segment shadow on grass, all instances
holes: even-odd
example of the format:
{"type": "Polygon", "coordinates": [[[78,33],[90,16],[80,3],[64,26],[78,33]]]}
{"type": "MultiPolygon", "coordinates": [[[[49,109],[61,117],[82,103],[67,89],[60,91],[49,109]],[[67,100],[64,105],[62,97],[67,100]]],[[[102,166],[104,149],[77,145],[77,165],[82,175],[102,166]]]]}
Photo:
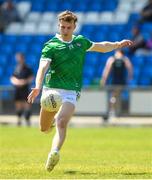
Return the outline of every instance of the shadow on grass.
{"type": "MultiPolygon", "coordinates": [[[[127,172],[129,173],[125,172],[124,173],[122,172],[120,173],[111,173],[113,174],[110,173],[106,174],[109,175],[107,174],[111,175],[115,175],[114,174],[116,175],[116,174],[130,176],[136,176],[149,175],[149,173],[145,172],[127,172]]],[[[63,172],[65,173],[63,174],[74,175],[79,175],[77,174],[82,175],[97,175],[97,173],[85,172],[78,171],[74,170],[68,170],[63,172]]]]}
{"type": "Polygon", "coordinates": [[[128,175],[146,175],[151,173],[143,172],[132,172],[134,173],[129,172],[127,173],[123,173],[121,174],[128,175]]]}
{"type": "Polygon", "coordinates": [[[74,175],[78,174],[85,175],[96,175],[97,173],[84,172],[73,170],[67,170],[69,171],[65,171],[64,174],[74,175]]]}

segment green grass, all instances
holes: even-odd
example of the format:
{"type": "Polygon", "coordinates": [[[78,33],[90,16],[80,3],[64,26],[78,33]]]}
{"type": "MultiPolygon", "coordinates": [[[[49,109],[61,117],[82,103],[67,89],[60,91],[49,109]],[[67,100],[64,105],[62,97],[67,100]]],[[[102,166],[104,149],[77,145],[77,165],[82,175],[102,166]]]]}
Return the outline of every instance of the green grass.
{"type": "Polygon", "coordinates": [[[14,178],[35,179],[61,179],[59,178],[68,179],[102,179],[106,178],[125,179],[141,179],[152,178],[152,128],[125,128],[121,127],[101,128],[69,128],[68,132],[68,136],[61,152],[61,158],[59,163],[51,173],[46,172],[44,168],[46,159],[51,146],[51,142],[53,133],[46,135],[38,131],[38,128],[27,128],[23,127],[19,128],[15,127],[4,127],[0,126],[0,179],[14,178]]]}

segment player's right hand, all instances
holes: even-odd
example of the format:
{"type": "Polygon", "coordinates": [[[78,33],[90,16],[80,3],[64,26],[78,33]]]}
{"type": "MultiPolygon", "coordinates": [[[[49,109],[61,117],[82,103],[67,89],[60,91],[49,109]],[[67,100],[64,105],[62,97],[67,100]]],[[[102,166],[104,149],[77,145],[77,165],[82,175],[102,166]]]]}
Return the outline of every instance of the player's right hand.
{"type": "Polygon", "coordinates": [[[39,94],[40,93],[40,89],[38,88],[32,88],[32,90],[28,96],[27,99],[28,103],[33,103],[35,99],[39,94]]]}

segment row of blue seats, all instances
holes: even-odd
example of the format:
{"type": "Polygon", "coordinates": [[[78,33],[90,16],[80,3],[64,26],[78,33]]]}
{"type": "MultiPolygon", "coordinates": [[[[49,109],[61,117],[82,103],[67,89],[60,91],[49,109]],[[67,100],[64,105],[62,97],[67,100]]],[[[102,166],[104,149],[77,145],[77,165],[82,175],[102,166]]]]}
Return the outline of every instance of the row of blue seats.
{"type": "MultiPolygon", "coordinates": [[[[89,11],[100,11],[98,12],[105,11],[113,11],[116,9],[118,2],[117,0],[110,1],[100,0],[93,0],[95,1],[89,0],[82,1],[80,0],[44,0],[39,0],[39,2],[36,1],[38,0],[27,0],[25,1],[30,1],[32,5],[31,10],[32,11],[36,11],[40,12],[49,11],[59,12],[64,10],[69,9],[72,11],[84,11],[82,12],[89,11]]],[[[13,1],[17,3],[21,1],[19,0],[15,0],[13,1]]],[[[1,0],[1,3],[5,1],[1,0]]]]}
{"type": "MultiPolygon", "coordinates": [[[[41,52],[42,46],[36,44],[32,44],[30,47],[26,46],[23,44],[19,44],[18,46],[14,47],[10,45],[6,46],[3,46],[0,48],[2,53],[0,55],[0,65],[4,67],[8,62],[10,66],[12,63],[14,66],[15,60],[15,52],[24,52],[26,57],[27,62],[31,65],[32,65],[36,64],[41,54],[41,52]]],[[[88,53],[86,57],[86,64],[91,66],[99,62],[99,64],[105,64],[107,60],[107,58],[113,54],[113,52],[109,53],[103,54],[97,53],[88,53]]],[[[146,55],[148,56],[140,55],[133,55],[135,56],[131,56],[130,58],[134,66],[136,66],[140,67],[140,66],[152,64],[152,55],[146,55]]]]}
{"type": "MultiPolygon", "coordinates": [[[[123,38],[124,36],[129,37],[131,37],[131,30],[133,27],[133,25],[131,25],[128,23],[126,24],[114,24],[116,25],[102,24],[98,25],[90,24],[83,25],[81,29],[79,34],[83,34],[88,37],[92,36],[98,38],[103,37],[108,38],[112,38],[114,35],[118,37],[119,38],[123,38]]],[[[38,43],[43,43],[53,37],[52,36],[52,35],[13,35],[6,35],[0,34],[0,44],[1,42],[6,43],[13,43],[17,42],[17,43],[22,41],[25,43],[33,42],[34,41],[38,43]]],[[[141,25],[140,25],[139,29],[140,28],[143,34],[143,35],[147,34],[151,35],[152,29],[152,23],[145,23],[141,25]]]]}
{"type": "Polygon", "coordinates": [[[104,7],[102,3],[100,3],[92,1],[88,3],[83,1],[77,1],[77,3],[72,3],[68,2],[62,3],[61,4],[55,1],[53,3],[49,2],[45,4],[43,3],[37,3],[33,4],[31,10],[34,11],[42,12],[47,11],[53,11],[58,12],[63,11],[67,9],[71,9],[70,10],[75,12],[76,11],[84,12],[91,11],[99,11],[97,12],[106,11],[114,11],[116,9],[117,5],[116,3],[104,3],[104,7]]]}
{"type": "MultiPolygon", "coordinates": [[[[110,56],[114,53],[99,54],[101,53],[87,53],[86,58],[83,76],[84,74],[84,79],[89,79],[88,82],[92,82],[94,79],[98,79],[100,78],[104,68],[107,60],[109,56],[110,56]]],[[[150,85],[150,84],[152,77],[152,56],[139,56],[135,55],[137,56],[132,56],[131,59],[134,69],[134,84],[139,85],[141,85],[141,82],[140,79],[147,79],[145,82],[146,85],[150,85]]],[[[0,84],[9,84],[9,78],[11,75],[14,69],[16,62],[15,63],[15,58],[14,56],[10,56],[0,55],[0,84]],[[2,75],[5,74],[5,77],[2,75]]],[[[33,69],[34,73],[35,75],[39,64],[39,60],[40,56],[35,54],[26,54],[26,60],[29,65],[35,69],[33,69]]],[[[142,82],[143,85],[145,83],[144,82],[142,82]]]]}

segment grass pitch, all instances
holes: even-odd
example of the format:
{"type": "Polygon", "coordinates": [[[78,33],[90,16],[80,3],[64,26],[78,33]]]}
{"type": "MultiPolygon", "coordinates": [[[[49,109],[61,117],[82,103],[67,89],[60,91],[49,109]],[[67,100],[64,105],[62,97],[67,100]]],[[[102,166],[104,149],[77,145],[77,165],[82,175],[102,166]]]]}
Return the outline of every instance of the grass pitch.
{"type": "Polygon", "coordinates": [[[120,127],[100,128],[69,128],[67,138],[61,153],[61,158],[59,163],[51,173],[46,172],[44,168],[47,156],[51,146],[51,142],[54,132],[47,135],[39,132],[38,128],[29,128],[23,127],[19,128],[15,127],[4,127],[0,126],[0,179],[16,178],[33,179],[80,179],[99,179],[110,178],[121,179],[141,179],[152,178],[152,128],[124,128],[120,127]]]}

